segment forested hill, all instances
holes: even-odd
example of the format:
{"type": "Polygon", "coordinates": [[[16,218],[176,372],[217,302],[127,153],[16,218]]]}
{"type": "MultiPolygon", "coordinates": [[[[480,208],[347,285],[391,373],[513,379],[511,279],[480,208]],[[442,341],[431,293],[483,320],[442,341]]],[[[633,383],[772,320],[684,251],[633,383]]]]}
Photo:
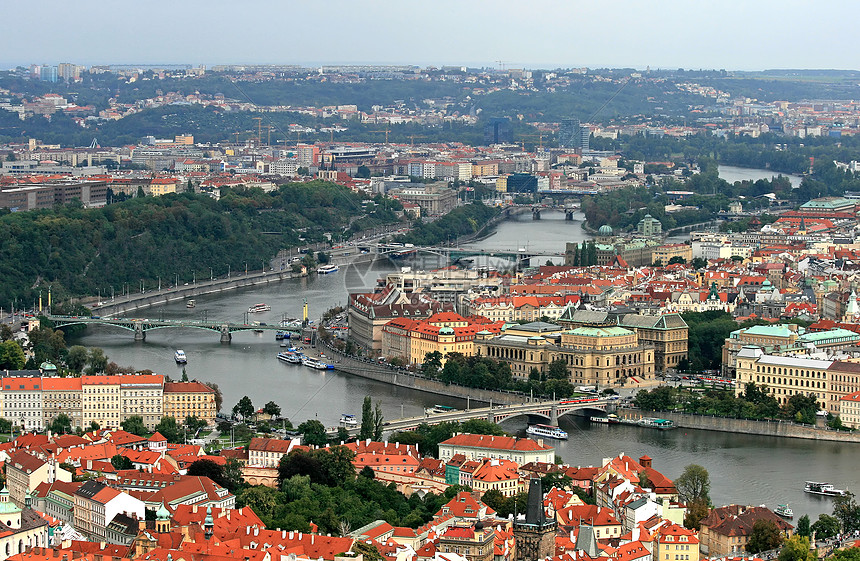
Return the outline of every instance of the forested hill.
{"type": "Polygon", "coordinates": [[[185,194],[138,198],[96,209],[84,209],[75,204],[49,210],[10,213],[0,216],[0,306],[7,308],[17,300],[16,307],[31,306],[39,291],[51,286],[56,300],[68,295],[110,294],[111,287],[119,294],[124,284],[133,292],[138,290],[142,279],[151,288],[161,278],[163,287],[174,283],[178,274],[179,284],[209,277],[211,266],[214,276],[225,275],[229,267],[234,271],[249,269],[260,270],[280,249],[322,241],[324,232],[332,232],[337,240],[349,227],[352,231],[398,220],[388,200],[366,205],[370,212],[366,216],[361,197],[348,189],[331,183],[317,181],[305,184],[288,184],[269,194],[258,189],[224,190],[219,201],[205,195],[185,194]]]}

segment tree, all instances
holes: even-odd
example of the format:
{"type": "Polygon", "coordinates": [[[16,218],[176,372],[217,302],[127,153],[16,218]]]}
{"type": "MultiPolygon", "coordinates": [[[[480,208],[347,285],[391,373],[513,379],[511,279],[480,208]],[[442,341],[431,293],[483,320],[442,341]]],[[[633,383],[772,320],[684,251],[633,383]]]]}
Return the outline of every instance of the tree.
{"type": "Polygon", "coordinates": [[[143,418],[140,416],[130,416],[121,422],[121,428],[125,431],[138,436],[142,436],[148,433],[148,431],[144,424],[143,418]]]}
{"type": "Polygon", "coordinates": [[[569,376],[566,362],[562,359],[559,358],[552,361],[549,366],[547,373],[547,380],[568,380],[569,376]]]}
{"type": "Polygon", "coordinates": [[[71,421],[68,415],[61,413],[53,420],[48,428],[55,434],[64,434],[72,432],[71,421]]]}
{"type": "Polygon", "coordinates": [[[264,405],[263,409],[263,413],[267,414],[273,418],[279,418],[281,414],[281,408],[274,401],[270,401],[264,405]]]}
{"type": "Polygon", "coordinates": [[[371,467],[367,465],[365,465],[359,473],[359,477],[364,477],[370,479],[374,479],[375,477],[375,473],[371,467]]]}
{"type": "Polygon", "coordinates": [[[189,380],[186,369],[184,366],[182,370],[181,382],[188,382],[189,380]]]}
{"type": "Polygon", "coordinates": [[[208,424],[205,420],[197,418],[196,416],[187,416],[184,423],[189,433],[195,435],[199,431],[205,428],[208,424]]]}
{"type": "Polygon", "coordinates": [[[115,469],[120,470],[129,470],[134,468],[133,462],[127,457],[120,454],[117,454],[110,458],[111,463],[115,469]]]}
{"type": "Polygon", "coordinates": [[[684,257],[680,256],[675,256],[671,258],[670,258],[668,262],[669,265],[676,264],[686,264],[686,260],[684,257]]]}
{"type": "Polygon", "coordinates": [[[811,536],[811,528],[809,516],[805,514],[799,518],[796,529],[796,534],[802,536],[807,537],[811,536]]]}
{"type": "Polygon", "coordinates": [[[179,443],[183,438],[183,433],[180,429],[175,418],[168,416],[163,416],[160,422],[155,426],[155,431],[159,433],[166,438],[169,443],[179,443]]]}
{"type": "Polygon", "coordinates": [[[684,519],[684,526],[689,529],[699,530],[701,522],[709,513],[710,511],[708,503],[703,500],[700,499],[687,503],[687,512],[684,519]]]}
{"type": "Polygon", "coordinates": [[[204,384],[212,389],[215,393],[215,398],[216,412],[220,412],[223,404],[223,396],[217,383],[207,382],[204,384]]]}
{"type": "Polygon", "coordinates": [[[811,530],[815,535],[817,539],[828,539],[834,537],[839,534],[841,525],[840,521],[835,517],[822,513],[816,522],[811,525],[811,530]]]}
{"type": "Polygon", "coordinates": [[[99,348],[91,348],[89,351],[87,360],[88,366],[86,372],[91,375],[102,372],[104,372],[108,363],[108,359],[103,350],[99,348]]]}
{"type": "Polygon", "coordinates": [[[375,441],[380,441],[382,440],[384,425],[384,418],[382,413],[380,404],[376,403],[374,410],[372,424],[373,428],[373,432],[372,439],[375,441]]]}
{"type": "Polygon", "coordinates": [[[233,415],[239,415],[245,421],[249,420],[253,416],[255,411],[254,407],[250,398],[247,395],[242,397],[239,401],[233,408],[233,415]]]}
{"type": "Polygon", "coordinates": [[[22,348],[15,340],[8,340],[0,343],[0,369],[13,370],[19,370],[23,369],[26,363],[26,358],[22,348]]]}
{"type": "Polygon", "coordinates": [[[235,494],[235,491],[243,484],[242,465],[236,458],[229,458],[226,462],[222,469],[224,482],[227,489],[235,494]]]}
{"type": "Polygon", "coordinates": [[[755,522],[747,542],[746,550],[751,553],[758,553],[778,548],[781,544],[783,540],[780,530],[774,521],[770,520],[760,519],[755,522]]]}
{"type": "Polygon", "coordinates": [[[358,436],[358,440],[366,440],[372,438],[373,428],[372,400],[370,396],[365,396],[362,406],[362,414],[361,423],[358,436]]]}
{"type": "Polygon", "coordinates": [[[850,533],[860,529],[860,507],[855,500],[855,495],[849,492],[844,495],[836,498],[834,502],[833,515],[841,522],[843,532],[850,533]]]}
{"type": "Polygon", "coordinates": [[[11,340],[13,337],[13,332],[10,326],[4,323],[5,324],[0,325],[0,340],[5,342],[11,340]]]}
{"type": "Polygon", "coordinates": [[[207,477],[224,488],[228,488],[228,484],[224,476],[224,472],[223,467],[212,460],[208,459],[201,459],[195,461],[188,466],[187,475],[196,476],[202,476],[207,477]]]}
{"type": "Polygon", "coordinates": [[[686,466],[684,472],[675,481],[675,486],[678,491],[679,497],[683,503],[690,503],[694,501],[702,501],[706,504],[710,503],[709,493],[710,487],[709,472],[703,467],[696,464],[691,464],[686,466]]]}
{"type": "Polygon", "coordinates": [[[847,549],[838,550],[833,554],[832,559],[836,561],[860,561],[860,547],[856,547],[845,548],[847,549]]]}
{"type": "Polygon", "coordinates": [[[312,420],[308,420],[300,424],[297,429],[304,437],[304,443],[309,445],[320,446],[325,446],[328,441],[324,425],[319,421],[314,419],[312,420]]]}
{"type": "Polygon", "coordinates": [[[85,346],[78,345],[74,345],[68,349],[68,350],[65,360],[67,367],[75,372],[79,372],[86,366],[88,359],[88,352],[85,346]]]}
{"type": "Polygon", "coordinates": [[[794,535],[786,541],[778,556],[778,561],[817,561],[817,552],[810,550],[810,538],[794,535]]]}
{"type": "Polygon", "coordinates": [[[442,355],[438,350],[425,354],[423,365],[422,363],[422,372],[425,377],[434,378],[439,375],[439,371],[442,367],[442,355]]]}

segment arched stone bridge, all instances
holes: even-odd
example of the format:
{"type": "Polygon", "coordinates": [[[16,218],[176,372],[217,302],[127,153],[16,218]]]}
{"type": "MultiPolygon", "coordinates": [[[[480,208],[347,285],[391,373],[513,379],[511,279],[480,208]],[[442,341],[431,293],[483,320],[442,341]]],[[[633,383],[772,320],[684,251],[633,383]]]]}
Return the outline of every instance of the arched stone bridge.
{"type": "MultiPolygon", "coordinates": [[[[580,411],[591,410],[596,413],[605,413],[616,409],[617,399],[609,398],[585,398],[557,401],[547,401],[459,410],[446,413],[433,413],[420,416],[393,420],[385,424],[385,431],[397,431],[414,430],[421,424],[435,425],[444,422],[455,421],[459,422],[475,419],[483,419],[498,424],[506,420],[520,416],[538,417],[556,426],[560,417],[580,411]]],[[[348,431],[352,437],[357,434],[359,429],[355,428],[348,431]]],[[[337,427],[328,430],[331,435],[336,434],[337,427]]]]}
{"type": "Polygon", "coordinates": [[[230,342],[232,338],[232,333],[242,331],[288,331],[292,334],[299,335],[299,330],[292,328],[287,328],[276,325],[258,325],[234,323],[212,320],[208,321],[188,320],[161,320],[141,318],[112,318],[48,315],[44,316],[53,323],[55,327],[64,327],[74,325],[105,325],[133,332],[135,341],[141,341],[145,339],[147,331],[169,328],[190,328],[211,331],[220,333],[220,342],[230,342]]]}

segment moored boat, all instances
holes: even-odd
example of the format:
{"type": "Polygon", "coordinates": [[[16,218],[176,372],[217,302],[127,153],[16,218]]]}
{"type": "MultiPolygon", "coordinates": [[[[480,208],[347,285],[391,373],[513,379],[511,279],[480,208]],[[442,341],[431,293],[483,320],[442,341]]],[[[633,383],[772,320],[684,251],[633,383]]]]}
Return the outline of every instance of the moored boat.
{"type": "Polygon", "coordinates": [[[605,424],[617,424],[620,422],[618,416],[614,414],[610,414],[606,416],[591,416],[590,419],[591,422],[605,424]]]}
{"type": "Polygon", "coordinates": [[[282,361],[293,364],[298,364],[302,362],[302,354],[294,350],[288,350],[281,352],[277,353],[277,358],[282,361]]]}
{"type": "Polygon", "coordinates": [[[556,426],[540,424],[530,425],[525,432],[530,435],[561,440],[568,440],[568,433],[556,426]]]}
{"type": "Polygon", "coordinates": [[[317,274],[328,274],[337,272],[339,269],[338,265],[329,264],[323,265],[317,268],[317,274]]]}
{"type": "Polygon", "coordinates": [[[248,313],[258,313],[265,312],[271,310],[271,306],[264,303],[258,303],[248,308],[248,313]]]}
{"type": "Polygon", "coordinates": [[[342,414],[340,421],[340,423],[344,425],[353,427],[358,425],[358,421],[355,415],[349,414],[342,414]]]}

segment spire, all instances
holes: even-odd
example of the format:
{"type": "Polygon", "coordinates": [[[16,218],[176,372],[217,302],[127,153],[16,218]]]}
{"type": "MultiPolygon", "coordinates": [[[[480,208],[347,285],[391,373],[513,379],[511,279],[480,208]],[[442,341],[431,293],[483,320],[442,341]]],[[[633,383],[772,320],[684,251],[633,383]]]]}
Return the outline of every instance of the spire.
{"type": "Polygon", "coordinates": [[[206,516],[204,520],[205,539],[208,540],[212,537],[213,533],[214,521],[212,514],[212,509],[211,505],[207,507],[206,516]]]}

